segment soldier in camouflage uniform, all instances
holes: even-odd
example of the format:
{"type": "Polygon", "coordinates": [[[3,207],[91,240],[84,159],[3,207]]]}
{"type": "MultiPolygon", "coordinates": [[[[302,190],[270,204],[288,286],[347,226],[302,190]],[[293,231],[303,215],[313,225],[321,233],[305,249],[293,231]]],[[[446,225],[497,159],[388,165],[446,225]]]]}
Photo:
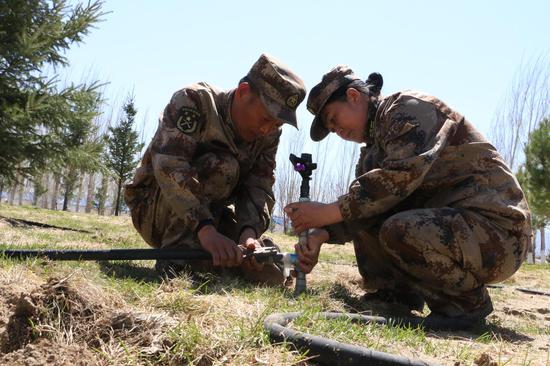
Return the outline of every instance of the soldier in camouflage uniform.
{"type": "Polygon", "coordinates": [[[307,102],[308,110],[315,115],[310,134],[313,141],[319,141],[333,131],[346,140],[364,143],[356,170],[356,176],[347,193],[331,204],[311,203],[292,203],[285,208],[298,232],[314,227],[308,246],[296,246],[302,270],[308,274],[316,263],[322,242],[341,243],[353,240],[358,266],[366,287],[379,291],[365,298],[403,301],[412,309],[421,310],[425,300],[431,310],[430,318],[451,317],[474,321],[484,319],[493,309],[485,284],[503,281],[517,271],[526,256],[526,249],[532,235],[528,205],[518,182],[497,151],[475,128],[471,123],[436,97],[413,91],[403,91],[381,98],[382,76],[374,73],[363,83],[347,66],[338,66],[322,77],[322,82],[312,89],[307,102]]]}
{"type": "MultiPolygon", "coordinates": [[[[149,245],[158,248],[203,248],[213,255],[213,266],[240,267],[254,278],[267,276],[267,282],[282,281],[282,273],[269,273],[270,266],[260,266],[256,263],[243,262],[242,250],[236,244],[263,244],[257,240],[268,228],[274,203],[272,188],[274,181],[275,157],[283,123],[297,127],[295,110],[305,97],[305,88],[301,79],[275,58],[263,53],[234,90],[222,91],[206,83],[194,84],[175,92],[160,118],[159,126],[136,172],[133,182],[125,187],[125,201],[130,209],[134,226],[149,245]]],[[[157,262],[159,270],[180,268],[185,262],[157,262]]],[[[195,265],[193,269],[212,269],[195,265]]]]}

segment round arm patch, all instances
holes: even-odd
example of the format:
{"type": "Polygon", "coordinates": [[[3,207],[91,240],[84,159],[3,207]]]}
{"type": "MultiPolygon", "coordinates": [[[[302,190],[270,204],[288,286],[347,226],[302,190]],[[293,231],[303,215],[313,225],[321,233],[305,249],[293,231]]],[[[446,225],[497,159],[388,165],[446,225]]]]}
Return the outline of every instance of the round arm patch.
{"type": "Polygon", "coordinates": [[[176,122],[177,129],[186,134],[191,134],[195,132],[199,124],[201,115],[197,110],[189,107],[182,107],[179,111],[179,116],[176,122]]]}

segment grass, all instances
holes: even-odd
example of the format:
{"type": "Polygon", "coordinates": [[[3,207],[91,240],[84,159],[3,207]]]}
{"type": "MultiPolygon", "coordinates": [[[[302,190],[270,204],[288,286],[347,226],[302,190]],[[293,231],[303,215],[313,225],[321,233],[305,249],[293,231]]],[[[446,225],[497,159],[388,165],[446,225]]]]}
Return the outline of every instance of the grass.
{"type": "MultiPolygon", "coordinates": [[[[292,296],[292,290],[255,286],[235,277],[208,275],[190,278],[184,275],[169,281],[160,279],[153,270],[153,261],[87,262],[51,262],[38,259],[20,261],[0,258],[0,294],[3,300],[0,310],[0,331],[7,332],[6,327],[25,297],[37,308],[42,304],[44,309],[56,309],[60,316],[31,315],[34,331],[48,329],[47,338],[58,347],[58,355],[91,349],[92,364],[133,365],[216,365],[220,364],[259,365],[280,365],[311,364],[307,356],[284,344],[272,345],[263,326],[264,317],[274,312],[302,311],[303,315],[293,322],[292,327],[301,331],[408,357],[433,361],[446,365],[482,365],[487,356],[496,366],[511,365],[549,365],[550,331],[550,300],[516,292],[509,288],[490,290],[496,309],[487,327],[473,332],[430,332],[420,329],[394,326],[358,325],[346,320],[320,320],[316,314],[322,311],[358,311],[378,313],[380,309],[368,309],[361,301],[362,293],[352,245],[324,245],[319,264],[308,278],[309,291],[297,299],[292,296]],[[47,302],[52,297],[61,297],[67,308],[59,309],[47,302]],[[61,279],[68,285],[59,287],[53,279],[61,279]]],[[[0,248],[65,248],[92,249],[146,247],[127,217],[110,217],[0,205],[0,216],[29,220],[88,232],[7,224],[0,219],[0,248]]],[[[525,264],[518,273],[505,283],[511,286],[548,288],[547,282],[550,266],[525,264]]],[[[283,251],[292,251],[297,238],[278,234],[270,234],[283,251]]],[[[26,339],[17,352],[0,352],[0,363],[14,357],[25,358],[26,345],[37,343],[26,339]]]]}

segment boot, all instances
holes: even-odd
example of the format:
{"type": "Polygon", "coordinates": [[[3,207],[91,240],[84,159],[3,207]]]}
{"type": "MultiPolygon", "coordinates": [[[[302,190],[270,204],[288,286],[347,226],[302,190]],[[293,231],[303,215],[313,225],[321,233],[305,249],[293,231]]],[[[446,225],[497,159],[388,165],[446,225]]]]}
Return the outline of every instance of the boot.
{"type": "Polygon", "coordinates": [[[442,326],[449,324],[456,328],[466,328],[485,323],[486,317],[494,311],[491,299],[489,297],[483,304],[476,308],[464,312],[464,313],[457,316],[450,316],[433,310],[425,319],[425,323],[430,327],[437,326],[442,326]]]}
{"type": "Polygon", "coordinates": [[[417,311],[422,312],[425,304],[424,298],[418,294],[410,292],[406,290],[390,289],[380,289],[373,293],[368,293],[364,295],[363,300],[367,302],[378,302],[398,304],[407,307],[410,311],[414,310],[417,311]]]}

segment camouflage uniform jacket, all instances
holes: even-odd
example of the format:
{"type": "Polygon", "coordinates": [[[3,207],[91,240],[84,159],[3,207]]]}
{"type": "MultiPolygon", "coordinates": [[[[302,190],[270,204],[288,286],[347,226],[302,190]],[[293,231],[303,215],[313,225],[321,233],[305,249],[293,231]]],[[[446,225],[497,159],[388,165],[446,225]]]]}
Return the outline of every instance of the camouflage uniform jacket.
{"type": "Polygon", "coordinates": [[[367,124],[367,146],[361,148],[361,156],[356,168],[356,178],[352,183],[347,194],[337,199],[344,221],[343,226],[334,225],[328,228],[331,235],[331,242],[345,242],[352,238],[346,224],[360,224],[365,220],[387,212],[399,212],[409,209],[451,207],[471,210],[488,218],[501,228],[523,235],[531,235],[530,214],[524,195],[515,177],[494,147],[461,115],[436,98],[416,91],[404,91],[382,98],[373,121],[367,124]]]}
{"type": "Polygon", "coordinates": [[[233,156],[238,162],[239,168],[238,172],[228,172],[228,176],[237,174],[238,182],[232,193],[223,204],[228,205],[234,204],[237,221],[241,228],[248,226],[254,228],[259,236],[267,229],[274,202],[272,187],[274,180],[275,157],[281,131],[248,143],[239,140],[229,112],[234,91],[223,92],[205,83],[198,83],[177,91],[172,97],[161,117],[157,131],[146,151],[132,183],[126,186],[125,199],[130,208],[146,195],[153,195],[158,188],[175,213],[191,225],[195,229],[201,220],[213,219],[210,203],[203,193],[205,187],[201,185],[194,163],[204,153],[218,153],[233,156]]]}

